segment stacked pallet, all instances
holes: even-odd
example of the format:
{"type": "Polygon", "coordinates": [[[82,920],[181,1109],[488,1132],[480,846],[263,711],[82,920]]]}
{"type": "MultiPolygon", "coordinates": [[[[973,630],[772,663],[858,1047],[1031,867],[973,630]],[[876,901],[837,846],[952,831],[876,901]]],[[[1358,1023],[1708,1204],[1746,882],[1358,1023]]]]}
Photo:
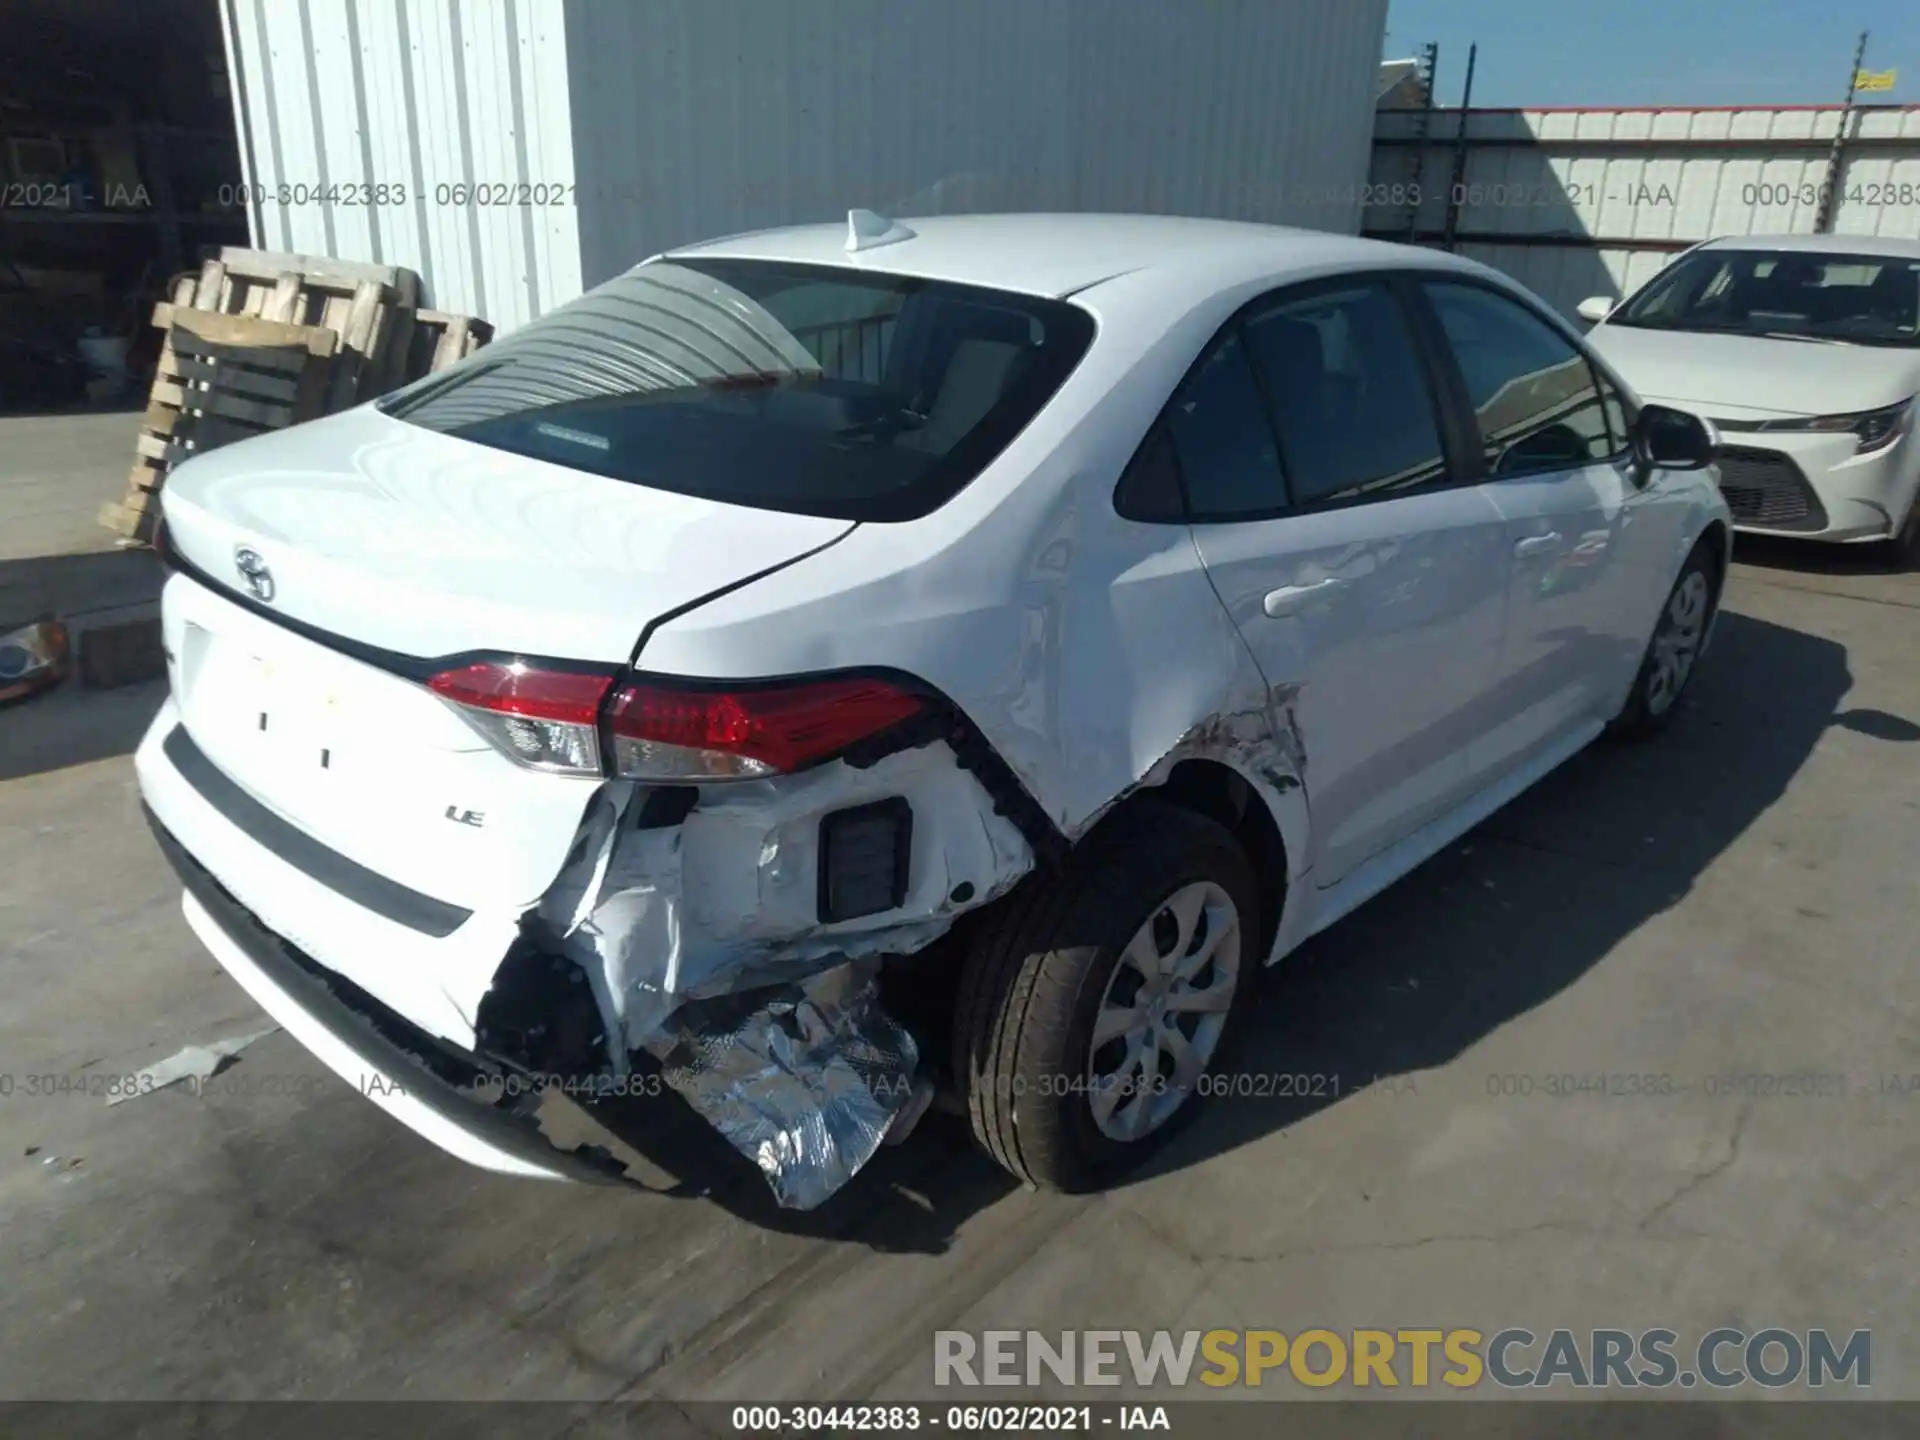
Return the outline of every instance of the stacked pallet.
{"type": "Polygon", "coordinates": [[[490,340],[493,329],[485,320],[419,308],[419,276],[403,268],[228,247],[198,273],[177,277],[169,300],[155,307],[153,322],[165,335],[125,499],[100,511],[100,522],[131,542],[148,542],[158,518],[157,496],[171,467],[199,452],[356,405],[465,358],[490,340]]]}

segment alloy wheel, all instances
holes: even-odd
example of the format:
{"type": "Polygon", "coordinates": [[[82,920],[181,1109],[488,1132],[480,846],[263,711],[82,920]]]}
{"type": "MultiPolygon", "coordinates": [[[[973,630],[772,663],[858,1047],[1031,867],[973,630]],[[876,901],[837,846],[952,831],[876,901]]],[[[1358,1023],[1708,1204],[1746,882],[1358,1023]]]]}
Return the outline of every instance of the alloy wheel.
{"type": "Polygon", "coordinates": [[[1191,1097],[1220,1043],[1240,980],[1244,936],[1237,907],[1225,889],[1209,880],[1182,885],[1160,904],[1122,951],[1101,999],[1089,1048],[1089,1100],[1094,1122],[1104,1136],[1124,1143],[1138,1140],[1164,1125],[1191,1097]]]}
{"type": "Polygon", "coordinates": [[[1706,573],[1695,568],[1682,577],[1666,605],[1653,640],[1651,669],[1646,694],[1647,711],[1656,716],[1665,714],[1677,700],[1701,651],[1710,604],[1710,586],[1706,573]]]}

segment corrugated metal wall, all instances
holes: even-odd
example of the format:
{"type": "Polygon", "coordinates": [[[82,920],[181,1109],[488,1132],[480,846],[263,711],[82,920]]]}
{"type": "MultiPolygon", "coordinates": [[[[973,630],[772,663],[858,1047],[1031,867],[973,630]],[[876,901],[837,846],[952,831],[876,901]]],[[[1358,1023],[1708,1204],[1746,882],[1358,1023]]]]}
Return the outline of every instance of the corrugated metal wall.
{"type": "Polygon", "coordinates": [[[508,329],[581,291],[577,211],[565,187],[573,182],[564,0],[222,0],[254,242],[261,247],[409,266],[423,274],[434,307],[481,315],[508,329]]]}
{"type": "MultiPolygon", "coordinates": [[[[1457,251],[1498,267],[1570,314],[1589,295],[1631,293],[1685,246],[1721,235],[1814,232],[1841,110],[1833,108],[1610,110],[1478,110],[1466,112],[1466,163],[1457,194],[1452,181],[1462,111],[1440,110],[1427,117],[1428,140],[1420,144],[1418,112],[1382,112],[1378,117],[1366,223],[1367,234],[1434,243],[1445,231],[1449,198],[1457,199],[1457,251]]],[[[1920,107],[1862,107],[1853,113],[1834,199],[1832,230],[1837,234],[1920,236],[1920,107]]]]}
{"type": "Polygon", "coordinates": [[[856,205],[902,215],[999,209],[1126,210],[1254,218],[1348,232],[1358,229],[1386,0],[786,0],[222,0],[257,245],[414,267],[437,307],[478,313],[506,330],[652,254],[682,243],[767,226],[839,218],[856,205]]]}
{"type": "Polygon", "coordinates": [[[1267,219],[1352,232],[1358,225],[1386,0],[1222,0],[1176,5],[1157,0],[827,0],[778,5],[749,0],[568,0],[585,278],[590,284],[669,246],[748,229],[841,217],[854,206],[902,214],[1016,209],[1157,211],[1267,219]]]}

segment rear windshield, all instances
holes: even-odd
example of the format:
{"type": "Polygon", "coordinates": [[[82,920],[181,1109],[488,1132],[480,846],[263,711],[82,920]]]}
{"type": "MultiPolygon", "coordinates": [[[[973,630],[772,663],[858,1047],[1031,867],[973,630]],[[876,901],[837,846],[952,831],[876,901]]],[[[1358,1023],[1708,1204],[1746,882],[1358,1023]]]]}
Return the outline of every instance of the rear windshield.
{"type": "Polygon", "coordinates": [[[389,415],[479,444],[667,491],[767,509],[854,520],[905,520],[932,512],[970,482],[1046,404],[1086,351],[1095,329],[1090,314],[1060,301],[849,269],[718,259],[682,259],[639,266],[531,323],[444,375],[432,376],[381,403],[389,415]]]}
{"type": "Polygon", "coordinates": [[[1608,324],[1667,330],[1747,334],[1780,338],[1887,346],[1913,346],[1920,337],[1920,260],[1838,253],[1718,249],[1694,252],[1662,272],[1609,319],[1608,324]]]}

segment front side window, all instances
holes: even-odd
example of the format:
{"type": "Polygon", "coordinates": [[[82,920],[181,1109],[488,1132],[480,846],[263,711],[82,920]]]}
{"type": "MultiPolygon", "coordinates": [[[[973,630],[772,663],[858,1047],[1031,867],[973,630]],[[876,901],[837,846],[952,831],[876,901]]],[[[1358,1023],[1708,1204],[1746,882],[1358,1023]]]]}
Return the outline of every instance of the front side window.
{"type": "Polygon", "coordinates": [[[1384,283],[1368,283],[1287,301],[1252,315],[1244,324],[1247,349],[1253,359],[1279,435],[1281,457],[1295,504],[1334,502],[1428,485],[1445,477],[1443,451],[1427,374],[1398,300],[1384,283]]]}
{"type": "Polygon", "coordinates": [[[1714,249],[1691,253],[1666,268],[1608,319],[1607,324],[1649,329],[1742,334],[1764,337],[1899,347],[1920,345],[1920,261],[1902,258],[1822,252],[1714,249]]]}
{"type": "Polygon", "coordinates": [[[1560,333],[1518,303],[1481,287],[1450,282],[1427,282],[1426,289],[1467,387],[1489,473],[1498,478],[1569,469],[1606,460],[1616,452],[1593,370],[1584,354],[1560,333]]]}
{"type": "Polygon", "coordinates": [[[1613,453],[1616,457],[1629,449],[1634,413],[1622,392],[1596,367],[1613,453]]]}
{"type": "Polygon", "coordinates": [[[451,371],[430,377],[380,403],[396,418],[486,446],[653,488],[746,506],[852,520],[906,520],[932,512],[972,481],[1051,399],[1085,353],[1095,332],[1091,315],[1066,302],[900,276],[770,262],[693,257],[639,266],[518,330],[451,371]]]}

